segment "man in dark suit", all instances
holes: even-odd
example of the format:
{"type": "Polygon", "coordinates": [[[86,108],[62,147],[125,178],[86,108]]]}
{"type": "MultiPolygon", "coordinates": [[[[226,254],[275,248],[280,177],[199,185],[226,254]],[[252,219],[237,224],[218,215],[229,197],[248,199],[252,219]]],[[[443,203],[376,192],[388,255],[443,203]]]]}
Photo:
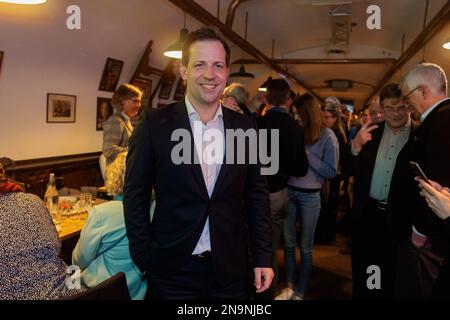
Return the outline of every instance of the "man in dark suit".
{"type": "Polygon", "coordinates": [[[244,155],[230,145],[229,131],[239,129],[249,132],[256,129],[253,119],[222,107],[219,102],[228,78],[230,50],[227,44],[214,30],[205,27],[191,33],[184,45],[180,71],[182,78],[187,81],[187,94],[184,100],[152,112],[146,111],[131,137],[127,165],[124,195],[125,220],[132,258],[141,271],[146,271],[150,298],[159,299],[247,299],[247,273],[248,264],[247,237],[252,257],[256,292],[262,292],[269,288],[273,277],[272,265],[271,224],[267,180],[262,176],[259,162],[253,164],[248,159],[253,157],[249,141],[245,142],[244,155]],[[150,192],[153,187],[156,197],[156,206],[152,222],[149,218],[150,192]],[[219,157],[219,161],[210,161],[215,155],[210,152],[211,144],[219,157]],[[225,136],[225,130],[227,134],[225,141],[226,147],[216,141],[225,136]],[[183,143],[188,148],[180,148],[180,136],[183,143]],[[245,162],[236,162],[242,155],[245,162]]]}
{"type": "Polygon", "coordinates": [[[402,175],[403,167],[408,166],[407,159],[404,155],[407,151],[407,143],[411,136],[412,131],[410,116],[397,85],[393,83],[384,87],[380,95],[381,109],[386,121],[374,125],[369,122],[363,125],[350,145],[348,156],[348,167],[352,168],[355,179],[354,191],[355,201],[351,215],[352,223],[352,259],[353,299],[390,299],[394,297],[394,287],[396,240],[404,234],[406,219],[398,219],[398,213],[393,206],[402,195],[401,188],[395,181],[402,175]]]}
{"type": "MultiPolygon", "coordinates": [[[[444,70],[435,64],[424,63],[416,66],[404,76],[399,85],[403,96],[408,105],[414,108],[421,116],[422,123],[414,138],[414,154],[410,159],[418,163],[429,179],[433,180],[444,186],[450,186],[450,100],[447,95],[447,81],[444,70]]],[[[415,189],[410,195],[409,201],[405,204],[409,209],[413,217],[413,227],[410,231],[409,254],[402,262],[409,278],[402,282],[403,286],[402,292],[408,294],[401,297],[414,298],[429,298],[432,294],[436,297],[443,297],[450,298],[449,263],[449,241],[442,229],[443,221],[436,217],[419,194],[420,190],[414,180],[410,179],[404,182],[413,185],[415,189]],[[433,280],[437,278],[433,292],[433,280]]]]}

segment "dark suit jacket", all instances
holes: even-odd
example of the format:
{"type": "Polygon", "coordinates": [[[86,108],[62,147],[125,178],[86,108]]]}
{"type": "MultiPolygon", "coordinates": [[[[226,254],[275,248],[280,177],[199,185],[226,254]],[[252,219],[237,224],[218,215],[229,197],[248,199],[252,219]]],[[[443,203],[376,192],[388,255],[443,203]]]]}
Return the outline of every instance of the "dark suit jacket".
{"type": "MultiPolygon", "coordinates": [[[[444,186],[450,186],[450,98],[439,104],[426,118],[417,132],[414,139],[414,156],[411,158],[419,164],[428,178],[437,182],[444,186]]],[[[423,197],[420,196],[417,182],[414,181],[416,191],[410,199],[412,212],[414,217],[414,224],[417,230],[429,237],[432,243],[433,247],[443,254],[447,254],[448,248],[448,243],[445,239],[444,223],[428,207],[423,197]]]]}
{"type": "MultiPolygon", "coordinates": [[[[273,108],[267,112],[265,116],[259,117],[256,119],[259,129],[265,129],[270,130],[275,129],[279,130],[279,140],[278,144],[279,150],[279,171],[274,175],[270,175],[266,178],[268,179],[270,193],[274,193],[286,188],[287,179],[291,176],[306,176],[308,169],[308,159],[305,151],[304,136],[303,130],[299,125],[296,120],[281,108],[273,108]]],[[[268,153],[272,156],[271,136],[269,132],[268,137],[268,153]]]]}
{"type": "MultiPolygon", "coordinates": [[[[271,267],[272,252],[271,237],[271,223],[267,180],[260,174],[260,164],[222,164],[211,199],[209,198],[199,164],[173,164],[171,157],[172,148],[180,142],[171,140],[172,131],[182,128],[191,133],[190,142],[194,146],[191,129],[184,100],[160,109],[145,111],[140,122],[135,129],[130,141],[124,190],[124,200],[125,220],[131,255],[137,266],[155,276],[175,273],[187,262],[199,239],[208,215],[209,219],[213,266],[218,282],[225,285],[245,279],[247,271],[247,250],[246,241],[248,232],[254,267],[271,267]],[[156,206],[152,224],[149,220],[150,191],[153,187],[156,195],[156,206]],[[247,221],[248,230],[244,227],[247,221]]],[[[251,118],[223,108],[224,129],[244,129],[255,128],[254,122],[251,118]]]]}
{"type": "MultiPolygon", "coordinates": [[[[366,143],[356,157],[352,155],[349,144],[347,152],[347,162],[346,167],[353,169],[350,175],[355,176],[354,193],[354,205],[352,211],[352,219],[356,222],[364,218],[368,202],[371,182],[379,146],[380,145],[384,129],[385,122],[378,124],[379,127],[372,132],[372,140],[366,143]]],[[[402,205],[406,202],[411,195],[404,192],[403,188],[404,180],[408,179],[412,180],[413,176],[410,171],[411,170],[408,163],[411,152],[410,142],[417,127],[412,122],[411,127],[410,138],[400,152],[397,158],[391,182],[388,198],[388,202],[393,213],[393,220],[395,233],[399,237],[404,237],[407,231],[410,236],[411,226],[411,218],[405,215],[402,205]]]]}

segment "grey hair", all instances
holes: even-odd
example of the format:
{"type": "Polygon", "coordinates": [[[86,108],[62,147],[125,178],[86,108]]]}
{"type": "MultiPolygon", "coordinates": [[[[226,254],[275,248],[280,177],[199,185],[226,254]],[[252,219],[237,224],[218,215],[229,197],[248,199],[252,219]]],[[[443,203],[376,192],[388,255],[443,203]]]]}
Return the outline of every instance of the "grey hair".
{"type": "Polygon", "coordinates": [[[400,89],[404,86],[407,85],[410,90],[422,85],[427,87],[431,90],[436,94],[447,94],[448,82],[444,70],[439,66],[435,64],[429,63],[421,63],[414,67],[404,75],[400,81],[398,86],[400,89]]]}
{"type": "Polygon", "coordinates": [[[234,82],[236,83],[232,83],[224,89],[224,93],[223,94],[225,97],[230,96],[235,98],[238,104],[241,104],[246,105],[249,98],[249,94],[247,90],[245,89],[244,85],[234,82]]]}

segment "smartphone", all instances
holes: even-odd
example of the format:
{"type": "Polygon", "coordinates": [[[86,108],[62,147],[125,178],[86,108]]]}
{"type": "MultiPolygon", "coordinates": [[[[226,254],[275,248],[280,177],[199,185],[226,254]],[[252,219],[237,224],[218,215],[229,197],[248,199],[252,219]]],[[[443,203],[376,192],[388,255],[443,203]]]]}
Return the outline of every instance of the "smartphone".
{"type": "Polygon", "coordinates": [[[417,162],[411,161],[409,163],[415,175],[415,176],[419,176],[421,179],[430,184],[431,184],[421,168],[417,162]]]}

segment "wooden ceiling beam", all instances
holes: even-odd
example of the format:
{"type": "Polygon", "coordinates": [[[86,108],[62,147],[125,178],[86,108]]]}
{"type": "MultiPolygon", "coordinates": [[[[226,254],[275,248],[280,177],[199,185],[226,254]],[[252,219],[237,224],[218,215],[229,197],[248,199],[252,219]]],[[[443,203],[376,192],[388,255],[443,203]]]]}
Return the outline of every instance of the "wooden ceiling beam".
{"type": "Polygon", "coordinates": [[[240,48],[257,59],[259,60],[273,70],[297,83],[300,86],[317,98],[322,101],[323,99],[319,96],[307,85],[288,72],[283,69],[278,65],[273,63],[269,58],[243,38],[232,30],[201,6],[192,0],[168,0],[183,11],[196,19],[203,24],[217,27],[221,31],[224,36],[235,44],[240,48]]]}
{"type": "MultiPolygon", "coordinates": [[[[375,58],[371,59],[271,59],[271,62],[275,64],[392,64],[396,62],[396,59],[390,58],[375,58]]],[[[262,62],[256,59],[239,59],[233,62],[235,64],[261,64],[262,62]]]]}
{"type": "Polygon", "coordinates": [[[236,10],[240,4],[250,0],[233,0],[230,4],[227,11],[227,15],[226,19],[225,24],[231,31],[232,28],[232,23],[233,25],[236,10]]]}

